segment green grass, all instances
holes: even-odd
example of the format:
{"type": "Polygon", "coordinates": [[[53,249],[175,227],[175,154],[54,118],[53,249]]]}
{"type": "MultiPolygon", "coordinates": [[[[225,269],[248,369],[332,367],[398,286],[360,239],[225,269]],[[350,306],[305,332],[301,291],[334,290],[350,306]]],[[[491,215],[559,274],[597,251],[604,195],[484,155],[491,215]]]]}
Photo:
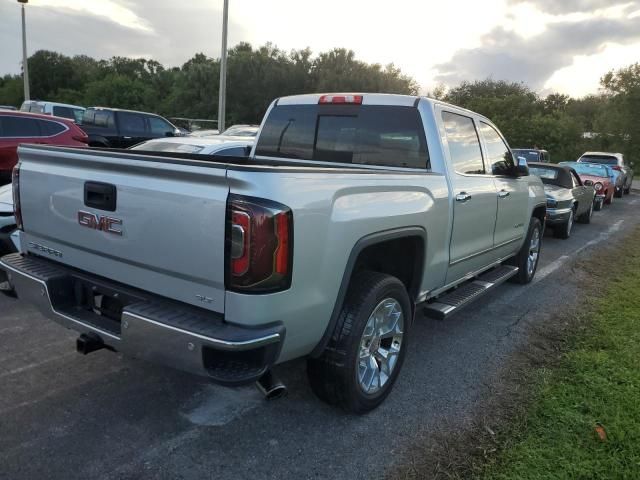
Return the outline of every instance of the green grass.
{"type": "Polygon", "coordinates": [[[618,273],[609,276],[608,286],[600,289],[583,313],[585,326],[571,342],[571,347],[557,365],[537,371],[539,381],[532,392],[534,399],[527,412],[512,425],[502,443],[505,447],[491,460],[481,468],[480,478],[487,479],[640,479],[640,256],[636,245],[626,245],[615,259],[618,273]],[[595,430],[599,424],[606,431],[606,440],[601,440],[595,430]]]}

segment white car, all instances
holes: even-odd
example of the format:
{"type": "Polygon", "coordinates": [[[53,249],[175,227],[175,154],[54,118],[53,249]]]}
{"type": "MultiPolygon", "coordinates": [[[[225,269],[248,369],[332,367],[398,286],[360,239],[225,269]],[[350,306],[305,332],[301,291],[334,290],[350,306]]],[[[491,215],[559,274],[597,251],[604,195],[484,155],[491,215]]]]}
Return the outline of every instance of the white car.
{"type": "Polygon", "coordinates": [[[84,107],[68,104],[44,101],[29,100],[31,101],[24,101],[19,111],[37,113],[56,116],[70,119],[77,123],[81,123],[85,109],[84,107]]]}
{"type": "Polygon", "coordinates": [[[152,139],[134,146],[131,150],[166,152],[208,155],[232,156],[239,157],[248,156],[254,143],[254,139],[245,137],[232,137],[220,135],[213,137],[176,137],[152,139]]]}

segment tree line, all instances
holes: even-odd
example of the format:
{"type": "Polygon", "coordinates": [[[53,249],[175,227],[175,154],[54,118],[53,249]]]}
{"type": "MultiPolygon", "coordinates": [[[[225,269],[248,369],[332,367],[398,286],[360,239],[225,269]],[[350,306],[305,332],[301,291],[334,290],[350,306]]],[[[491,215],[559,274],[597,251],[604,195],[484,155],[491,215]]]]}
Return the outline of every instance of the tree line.
{"type": "MultiPolygon", "coordinates": [[[[466,81],[452,88],[437,87],[430,96],[476,111],[489,117],[504,133],[512,147],[537,147],[549,150],[554,161],[575,159],[586,150],[620,151],[631,159],[640,158],[640,63],[603,75],[599,93],[576,99],[562,94],[539,95],[524,84],[491,79],[466,81]]],[[[56,52],[41,50],[28,59],[32,98],[89,106],[98,105],[155,112],[166,116],[215,119],[218,103],[219,60],[198,53],[180,67],[166,68],[155,60],[114,57],[108,60],[99,60],[83,55],[69,57],[56,52]]],[[[368,64],[357,59],[353,50],[336,49],[314,56],[310,49],[283,51],[270,44],[255,48],[247,43],[240,43],[229,51],[227,81],[227,123],[259,123],[270,102],[276,97],[301,93],[334,91],[383,92],[416,95],[419,91],[418,83],[393,65],[368,64]]],[[[22,101],[22,75],[6,75],[0,78],[0,104],[19,106],[22,101]]]]}

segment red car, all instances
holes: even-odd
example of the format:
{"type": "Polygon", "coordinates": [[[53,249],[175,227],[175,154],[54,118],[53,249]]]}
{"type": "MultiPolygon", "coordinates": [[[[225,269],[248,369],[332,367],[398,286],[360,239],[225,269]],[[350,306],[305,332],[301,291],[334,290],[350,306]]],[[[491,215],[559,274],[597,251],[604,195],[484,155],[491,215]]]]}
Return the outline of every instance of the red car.
{"type": "Polygon", "coordinates": [[[88,140],[87,134],[71,120],[64,118],[45,115],[13,111],[0,111],[0,185],[10,182],[11,172],[17,161],[17,146],[22,143],[33,144],[45,144],[67,146],[87,146],[88,140]]]}
{"type": "Polygon", "coordinates": [[[584,185],[593,185],[596,192],[594,203],[594,210],[600,210],[604,204],[610,205],[613,200],[615,192],[615,182],[609,167],[604,165],[588,163],[568,162],[560,162],[560,165],[568,166],[575,169],[584,185]]]}

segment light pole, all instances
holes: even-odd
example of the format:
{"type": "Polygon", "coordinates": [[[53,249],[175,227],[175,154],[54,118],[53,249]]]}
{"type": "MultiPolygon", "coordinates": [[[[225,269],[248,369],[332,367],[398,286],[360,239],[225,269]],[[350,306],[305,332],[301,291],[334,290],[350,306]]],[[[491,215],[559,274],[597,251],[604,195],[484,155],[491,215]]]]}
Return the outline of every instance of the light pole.
{"type": "Polygon", "coordinates": [[[23,71],[24,93],[24,100],[26,101],[30,100],[29,78],[28,69],[26,34],[25,7],[29,0],[17,0],[21,5],[22,27],[22,38],[23,60],[23,71]]]}
{"type": "Polygon", "coordinates": [[[226,81],[227,59],[227,36],[228,14],[228,0],[224,0],[223,15],[222,47],[220,66],[219,104],[218,115],[218,129],[221,134],[225,128],[226,92],[226,81]]]}

